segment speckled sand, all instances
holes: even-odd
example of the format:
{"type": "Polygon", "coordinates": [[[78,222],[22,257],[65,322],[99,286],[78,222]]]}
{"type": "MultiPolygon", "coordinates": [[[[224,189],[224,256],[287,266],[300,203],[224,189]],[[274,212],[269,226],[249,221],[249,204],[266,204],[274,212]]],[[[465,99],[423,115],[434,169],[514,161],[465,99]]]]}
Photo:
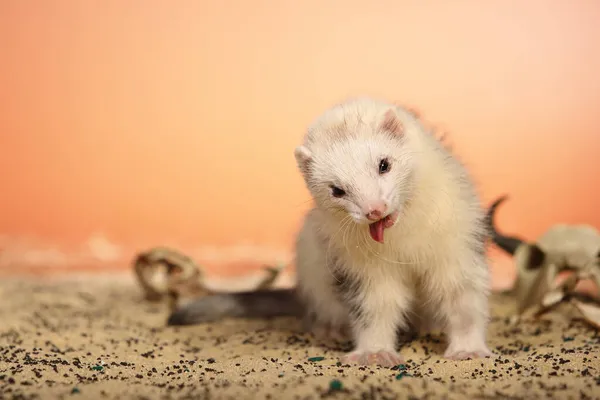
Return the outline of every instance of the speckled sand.
{"type": "Polygon", "coordinates": [[[437,338],[423,338],[405,346],[402,351],[407,360],[406,371],[337,365],[340,351],[323,348],[308,335],[299,333],[299,324],[290,318],[267,321],[230,321],[209,325],[176,329],[163,326],[168,313],[165,306],[145,303],[133,281],[96,279],[86,281],[52,283],[4,279],[0,284],[0,398],[129,398],[164,399],[168,398],[305,399],[322,397],[368,399],[417,398],[443,399],[524,398],[600,398],[600,336],[581,321],[569,321],[570,308],[563,307],[538,323],[529,322],[517,329],[509,328],[505,322],[508,299],[494,296],[494,318],[490,328],[490,345],[497,355],[495,359],[458,362],[447,361],[440,357],[445,345],[437,338]],[[342,392],[328,392],[332,379],[341,381],[342,392]],[[310,357],[324,356],[322,361],[309,361],[310,357]]]}

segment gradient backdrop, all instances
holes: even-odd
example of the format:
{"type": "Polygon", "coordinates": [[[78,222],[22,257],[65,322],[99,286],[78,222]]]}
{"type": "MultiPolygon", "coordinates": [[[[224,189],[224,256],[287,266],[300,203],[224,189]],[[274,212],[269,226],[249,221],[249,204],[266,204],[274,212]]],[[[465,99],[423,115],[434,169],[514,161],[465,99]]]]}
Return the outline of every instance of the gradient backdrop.
{"type": "MultiPolygon", "coordinates": [[[[179,247],[219,274],[245,273],[265,262],[290,261],[293,238],[309,199],[294,163],[293,150],[311,119],[335,102],[360,94],[381,96],[419,109],[428,123],[447,132],[459,155],[470,166],[486,203],[506,192],[512,197],[499,212],[499,225],[507,232],[517,232],[532,240],[555,222],[600,224],[600,189],[596,186],[600,163],[600,2],[592,0],[466,1],[252,1],[66,0],[62,1],[4,0],[0,5],[0,269],[5,273],[124,269],[135,252],[160,243],[179,247]]],[[[510,260],[492,251],[496,284],[500,285],[512,276],[510,260]]]]}

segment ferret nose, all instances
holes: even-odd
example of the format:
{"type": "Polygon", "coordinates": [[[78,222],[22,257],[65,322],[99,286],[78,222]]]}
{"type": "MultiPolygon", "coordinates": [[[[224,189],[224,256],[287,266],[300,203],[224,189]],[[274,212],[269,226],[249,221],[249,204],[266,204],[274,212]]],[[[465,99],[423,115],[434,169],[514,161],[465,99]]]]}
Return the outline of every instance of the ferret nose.
{"type": "Polygon", "coordinates": [[[386,211],[387,211],[387,206],[384,202],[380,202],[372,205],[368,208],[368,210],[366,214],[367,219],[371,220],[372,221],[377,221],[381,219],[386,211]]]}

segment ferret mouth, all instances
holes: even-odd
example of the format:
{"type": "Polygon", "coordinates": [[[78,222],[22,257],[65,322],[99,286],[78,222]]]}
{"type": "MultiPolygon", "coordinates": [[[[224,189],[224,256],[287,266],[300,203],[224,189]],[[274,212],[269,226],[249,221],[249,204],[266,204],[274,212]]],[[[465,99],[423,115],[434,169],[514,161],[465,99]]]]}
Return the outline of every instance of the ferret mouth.
{"type": "Polygon", "coordinates": [[[396,223],[398,216],[398,212],[396,211],[387,216],[373,223],[369,224],[369,232],[372,239],[380,243],[384,244],[384,230],[391,227],[396,223]]]}

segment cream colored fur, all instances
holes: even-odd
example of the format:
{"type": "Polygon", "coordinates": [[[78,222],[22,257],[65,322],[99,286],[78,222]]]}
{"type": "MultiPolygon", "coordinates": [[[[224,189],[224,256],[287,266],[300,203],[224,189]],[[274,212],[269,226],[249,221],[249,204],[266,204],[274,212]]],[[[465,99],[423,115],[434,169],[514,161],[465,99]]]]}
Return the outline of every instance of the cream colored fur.
{"type": "Polygon", "coordinates": [[[478,197],[465,168],[409,111],[389,103],[361,97],[338,105],[327,111],[310,126],[303,144],[296,149],[296,159],[315,202],[315,208],[308,213],[297,240],[297,268],[299,294],[316,316],[316,328],[327,326],[341,330],[349,324],[356,348],[345,360],[390,365],[401,361],[395,350],[396,328],[407,328],[410,320],[421,320],[421,328],[442,327],[448,338],[446,357],[457,359],[490,356],[485,339],[488,316],[489,273],[483,245],[486,233],[478,197]],[[385,230],[385,244],[371,240],[365,215],[367,205],[380,200],[387,201],[389,212],[398,211],[399,216],[394,226],[385,230]],[[343,269],[345,274],[362,283],[356,297],[361,309],[360,317],[352,317],[348,307],[334,289],[336,283],[335,268],[343,269]],[[380,129],[390,109],[401,124],[402,132],[398,135],[380,129]],[[391,159],[391,171],[379,176],[377,169],[378,160],[385,156],[391,159]],[[343,187],[349,194],[343,199],[332,197],[331,184],[343,187]]]}

